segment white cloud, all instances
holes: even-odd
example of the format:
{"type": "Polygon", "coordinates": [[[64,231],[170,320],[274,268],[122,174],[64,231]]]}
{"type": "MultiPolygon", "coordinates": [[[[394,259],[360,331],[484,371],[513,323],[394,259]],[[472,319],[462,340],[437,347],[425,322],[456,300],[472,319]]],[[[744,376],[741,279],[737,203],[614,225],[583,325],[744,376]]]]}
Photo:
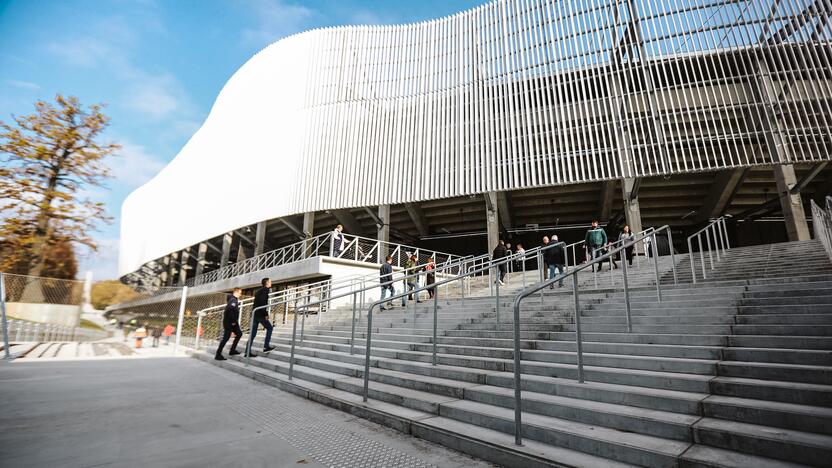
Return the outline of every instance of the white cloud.
{"type": "Polygon", "coordinates": [[[153,177],[165,166],[165,162],[147,152],[143,146],[122,140],[122,148],[119,153],[113,156],[109,159],[111,172],[115,181],[120,186],[130,190],[143,184],[153,177]]]}
{"type": "Polygon", "coordinates": [[[7,83],[13,86],[21,89],[32,90],[38,90],[42,87],[34,83],[26,81],[14,80],[8,79],[10,80],[6,80],[7,83]]]}
{"type": "Polygon", "coordinates": [[[93,67],[99,65],[114,53],[110,44],[104,41],[88,37],[87,38],[71,39],[58,42],[54,42],[47,45],[47,50],[66,63],[77,66],[88,67],[93,67]]]}
{"type": "Polygon", "coordinates": [[[252,13],[259,23],[253,28],[244,29],[242,33],[242,42],[251,43],[264,46],[301,30],[313,19],[317,16],[317,11],[302,5],[288,3],[281,0],[248,0],[244,4],[252,13]]]}
{"type": "Polygon", "coordinates": [[[148,117],[158,120],[174,116],[178,111],[182,110],[188,100],[187,96],[175,78],[168,74],[156,76],[148,76],[144,79],[136,82],[130,83],[125,94],[124,102],[127,107],[148,117]]]}

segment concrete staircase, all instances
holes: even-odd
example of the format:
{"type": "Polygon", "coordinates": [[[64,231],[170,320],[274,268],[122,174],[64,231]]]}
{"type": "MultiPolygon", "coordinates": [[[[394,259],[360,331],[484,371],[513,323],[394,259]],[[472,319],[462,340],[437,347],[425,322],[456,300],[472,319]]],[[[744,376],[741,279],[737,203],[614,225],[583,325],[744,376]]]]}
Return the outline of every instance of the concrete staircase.
{"type": "Polygon", "coordinates": [[[23,342],[10,346],[10,350],[16,359],[24,359],[28,360],[54,358],[81,358],[104,357],[118,357],[134,355],[134,351],[122,343],[102,342],[23,342]]]}
{"type": "MultiPolygon", "coordinates": [[[[585,383],[577,383],[573,297],[568,288],[549,290],[524,302],[521,312],[521,356],[524,446],[514,446],[512,325],[508,297],[501,304],[499,322],[494,298],[442,299],[438,313],[437,366],[431,366],[433,310],[426,304],[396,309],[374,316],[369,403],[361,402],[366,324],[364,316],[356,325],[355,354],[350,354],[351,310],[332,309],[321,326],[306,324],[303,343],[296,348],[293,381],[287,379],[292,328],[281,326],[272,337],[276,350],[249,360],[213,361],[213,347],[193,356],[294,393],[506,466],[795,466],[832,466],[832,266],[813,241],[732,249],[705,282],[690,284],[687,255],[677,255],[680,284],[674,286],[666,257],[662,267],[663,301],[659,302],[647,268],[631,290],[632,333],[627,331],[623,292],[612,283],[591,291],[580,290],[585,383]]],[[[581,279],[581,285],[595,285],[591,271],[581,279]]]]}

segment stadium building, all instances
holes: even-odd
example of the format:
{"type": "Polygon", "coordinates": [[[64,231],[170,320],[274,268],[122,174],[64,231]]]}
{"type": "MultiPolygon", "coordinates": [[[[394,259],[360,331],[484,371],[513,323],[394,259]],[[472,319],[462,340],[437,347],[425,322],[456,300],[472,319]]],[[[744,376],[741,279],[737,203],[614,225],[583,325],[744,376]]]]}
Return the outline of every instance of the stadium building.
{"type": "Polygon", "coordinates": [[[565,1],[499,0],[442,19],[392,26],[347,26],[312,30],[284,38],[263,49],[238,70],[221,91],[206,121],[168,166],[127,198],[122,209],[120,272],[123,282],[144,287],[217,284],[213,289],[253,285],[265,271],[279,282],[356,273],[319,262],[304,268],[273,269],[277,255],[297,259],[297,244],[307,254],[317,236],[342,223],[347,234],[383,241],[373,258],[395,251],[397,244],[461,255],[487,252],[502,237],[535,246],[542,235],[557,232],[563,240],[580,240],[590,220],[598,218],[612,235],[626,222],[635,230],[667,224],[681,234],[692,232],[712,218],[730,214],[729,234],[736,245],[809,238],[807,204],[832,192],[832,105],[832,62],[828,3],[797,0],[725,1],[565,1]]]}

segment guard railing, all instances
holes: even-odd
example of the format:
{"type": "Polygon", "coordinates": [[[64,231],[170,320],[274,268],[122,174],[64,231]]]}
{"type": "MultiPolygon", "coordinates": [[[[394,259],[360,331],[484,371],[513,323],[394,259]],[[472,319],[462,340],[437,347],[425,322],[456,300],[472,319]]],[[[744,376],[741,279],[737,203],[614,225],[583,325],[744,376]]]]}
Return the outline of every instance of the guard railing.
{"type": "MultiPolygon", "coordinates": [[[[665,225],[660,228],[643,233],[620,246],[582,265],[576,266],[570,271],[527,288],[521,291],[515,296],[513,304],[514,377],[515,406],[515,444],[522,445],[522,421],[521,410],[522,406],[521,385],[520,310],[521,304],[524,299],[554,284],[555,281],[561,281],[566,277],[571,276],[573,283],[572,290],[575,308],[576,358],[578,382],[584,383],[581,323],[578,274],[587,268],[594,267],[603,263],[616,254],[647,240],[654,246],[658,234],[665,230],[670,236],[670,227],[665,225]]],[[[627,331],[632,333],[632,325],[627,262],[622,262],[622,279],[625,301],[627,331]]],[[[660,276],[658,268],[658,248],[653,256],[656,288],[658,301],[662,302],[662,296],[660,276]]],[[[676,281],[676,267],[671,248],[671,262],[674,274],[674,284],[676,281]]]]}
{"type": "Polygon", "coordinates": [[[715,266],[714,261],[714,253],[718,263],[730,248],[726,223],[726,218],[723,216],[711,222],[706,226],[687,238],[687,243],[693,283],[697,283],[695,262],[695,258],[692,240],[696,240],[699,253],[702,279],[707,279],[707,275],[704,254],[704,248],[707,244],[708,257],[710,262],[710,269],[713,270],[715,266]],[[703,245],[703,236],[706,242],[703,245]]]}

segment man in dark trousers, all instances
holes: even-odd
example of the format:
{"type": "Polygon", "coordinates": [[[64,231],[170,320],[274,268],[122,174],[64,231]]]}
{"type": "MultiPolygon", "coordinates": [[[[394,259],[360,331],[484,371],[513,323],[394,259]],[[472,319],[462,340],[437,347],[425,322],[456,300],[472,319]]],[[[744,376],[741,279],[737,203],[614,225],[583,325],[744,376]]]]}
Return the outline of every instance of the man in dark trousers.
{"type": "Polygon", "coordinates": [[[215,355],[215,360],[227,360],[221,353],[230,338],[233,332],[234,338],[229,355],[235,355],[241,353],[235,349],[242,335],[242,331],[239,324],[239,300],[242,295],[242,288],[234,288],[233,293],[227,296],[227,304],[223,313],[223,335],[215,355]]]}
{"type": "MultiPolygon", "coordinates": [[[[590,262],[591,261],[598,257],[604,255],[604,252],[600,249],[606,246],[608,242],[606,233],[605,233],[604,229],[599,227],[599,222],[594,220],[591,227],[587,232],[585,238],[585,244],[590,262]]],[[[599,272],[601,269],[601,265],[592,264],[593,271],[596,271],[596,265],[599,272]]]]}
{"type": "Polygon", "coordinates": [[[386,310],[384,301],[387,290],[390,292],[390,297],[395,296],[395,290],[393,284],[393,272],[392,263],[393,259],[392,256],[387,256],[380,269],[380,275],[379,280],[381,287],[381,299],[380,310],[386,310]]]}
{"type": "MultiPolygon", "coordinates": [[[[501,239],[498,244],[493,250],[492,259],[495,261],[501,260],[507,256],[507,250],[504,241],[501,239]]],[[[505,285],[504,281],[507,269],[505,262],[498,264],[499,275],[497,281],[501,285],[505,285]]]]}
{"type": "MultiPolygon", "coordinates": [[[[565,251],[563,245],[559,245],[557,235],[552,235],[551,244],[546,244],[548,245],[555,244],[542,252],[549,270],[549,279],[555,278],[557,274],[561,274],[565,273],[565,251]]],[[[563,287],[563,278],[562,275],[557,287],[563,287]]],[[[553,283],[550,288],[554,287],[553,283]]],[[[547,238],[543,237],[545,241],[547,238]]]]}
{"type": "Polygon", "coordinates": [[[270,278],[265,278],[261,280],[261,287],[256,291],[253,304],[254,316],[254,324],[252,328],[250,338],[247,344],[247,351],[253,358],[257,355],[251,352],[253,343],[258,331],[260,324],[265,328],[266,332],[263,351],[268,352],[275,348],[269,344],[272,335],[273,327],[268,318],[269,311],[268,302],[272,284],[270,278]]]}

